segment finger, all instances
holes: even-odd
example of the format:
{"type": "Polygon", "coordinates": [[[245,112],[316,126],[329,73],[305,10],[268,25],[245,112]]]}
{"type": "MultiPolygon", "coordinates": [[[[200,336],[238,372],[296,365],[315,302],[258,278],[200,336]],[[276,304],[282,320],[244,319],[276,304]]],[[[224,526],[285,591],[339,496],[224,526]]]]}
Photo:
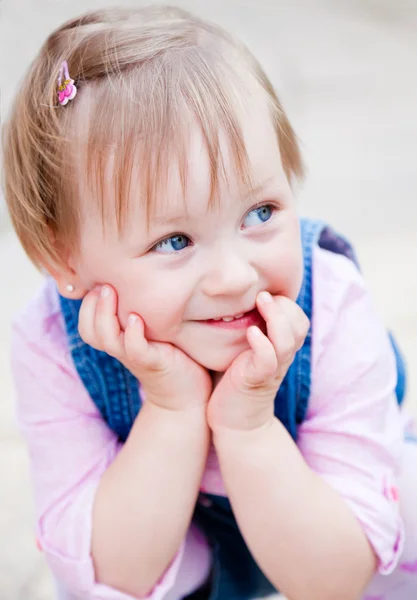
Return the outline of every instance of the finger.
{"type": "MultiPolygon", "coordinates": [[[[265,320],[271,320],[276,312],[277,311],[287,315],[288,321],[293,331],[296,350],[299,350],[303,344],[310,327],[310,321],[297,303],[283,296],[276,296],[274,299],[270,294],[266,293],[270,300],[263,303],[261,298],[259,298],[260,302],[258,305],[258,309],[265,320]],[[272,297],[273,302],[270,301],[272,297]],[[269,306],[273,304],[276,306],[269,306]]],[[[265,298],[262,292],[259,297],[265,298]]]]}
{"type": "Polygon", "coordinates": [[[148,342],[145,336],[145,323],[139,315],[132,313],[129,317],[125,331],[124,338],[124,344],[126,355],[129,361],[137,367],[145,367],[148,369],[157,369],[160,365],[159,355],[155,344],[148,342]]]}
{"type": "Polygon", "coordinates": [[[97,301],[94,324],[96,338],[100,349],[115,357],[123,357],[124,352],[123,337],[119,320],[117,314],[117,294],[111,286],[107,285],[103,285],[100,290],[100,293],[97,301]]]}
{"type": "Polygon", "coordinates": [[[295,342],[295,346],[297,351],[301,348],[304,343],[307,334],[310,328],[310,321],[304,312],[297,303],[285,297],[282,296],[275,298],[275,303],[278,309],[287,315],[288,321],[293,331],[295,342]]]}
{"type": "Polygon", "coordinates": [[[294,333],[287,312],[283,310],[281,305],[278,301],[274,301],[271,295],[265,291],[258,295],[258,309],[265,320],[267,328],[267,333],[275,351],[278,363],[278,373],[281,378],[285,374],[293,360],[297,347],[294,333]]]}
{"type": "Polygon", "coordinates": [[[79,313],[78,320],[78,330],[80,335],[84,342],[94,347],[96,347],[97,340],[95,338],[95,331],[94,326],[96,309],[99,293],[97,289],[94,289],[87,293],[82,302],[79,313]]]}
{"type": "Polygon", "coordinates": [[[246,376],[247,380],[250,385],[257,385],[262,383],[267,379],[276,374],[278,366],[276,352],[271,342],[265,334],[256,326],[248,327],[247,334],[248,342],[252,350],[252,354],[249,361],[246,371],[246,376]]]}

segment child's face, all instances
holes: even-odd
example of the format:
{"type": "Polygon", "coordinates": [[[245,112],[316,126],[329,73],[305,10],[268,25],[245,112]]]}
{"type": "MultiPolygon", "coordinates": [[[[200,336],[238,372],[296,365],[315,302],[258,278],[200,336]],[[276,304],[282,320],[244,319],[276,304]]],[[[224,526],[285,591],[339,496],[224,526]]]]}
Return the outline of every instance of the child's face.
{"type": "Polygon", "coordinates": [[[76,262],[76,271],[82,285],[89,290],[97,284],[109,283],[117,290],[119,301],[118,310],[120,322],[124,326],[131,311],[145,319],[147,339],[171,342],[207,369],[224,372],[237,355],[247,348],[246,327],[233,327],[207,320],[238,315],[253,310],[258,292],[267,290],[274,295],[283,295],[295,300],[299,292],[302,276],[302,257],[298,219],[293,196],[282,166],[276,135],[266,110],[260,109],[243,121],[246,146],[252,168],[253,183],[260,188],[244,198],[227,157],[226,147],[223,152],[229,181],[220,184],[220,203],[214,208],[208,208],[210,184],[207,157],[197,127],[191,136],[189,151],[189,178],[186,199],[175,169],[170,177],[162,208],[147,228],[145,214],[138,201],[129,215],[127,228],[121,237],[114,222],[107,222],[104,235],[101,221],[97,214],[84,213],[82,222],[80,258],[76,262]]]}

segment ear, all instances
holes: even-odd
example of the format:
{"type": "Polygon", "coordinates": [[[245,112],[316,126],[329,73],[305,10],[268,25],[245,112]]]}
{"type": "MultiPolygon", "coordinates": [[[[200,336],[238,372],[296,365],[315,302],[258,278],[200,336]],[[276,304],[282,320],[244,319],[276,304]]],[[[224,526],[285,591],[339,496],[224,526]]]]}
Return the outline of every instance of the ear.
{"type": "Polygon", "coordinates": [[[83,299],[89,290],[84,287],[76,273],[72,270],[57,270],[48,268],[48,273],[52,276],[56,283],[60,295],[69,299],[83,299]]]}
{"type": "Polygon", "coordinates": [[[63,248],[57,241],[55,235],[49,229],[48,234],[53,245],[58,252],[59,262],[51,262],[48,264],[43,264],[44,269],[55,281],[60,295],[69,299],[82,299],[89,290],[85,286],[77,270],[76,264],[68,249],[63,248]]]}
{"type": "Polygon", "coordinates": [[[50,276],[52,276],[56,283],[60,295],[69,299],[82,299],[88,293],[89,289],[85,287],[81,278],[75,269],[70,264],[56,265],[49,265],[45,267],[50,276]]]}

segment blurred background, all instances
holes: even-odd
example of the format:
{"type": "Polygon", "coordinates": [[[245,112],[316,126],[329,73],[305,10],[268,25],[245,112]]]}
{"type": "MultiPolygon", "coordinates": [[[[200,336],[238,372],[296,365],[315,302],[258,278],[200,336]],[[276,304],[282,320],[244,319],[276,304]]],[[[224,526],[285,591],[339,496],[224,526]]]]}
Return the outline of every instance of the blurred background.
{"type": "MultiPolygon", "coordinates": [[[[244,39],[261,61],[272,80],[301,142],[309,175],[298,195],[301,214],[325,218],[353,240],[377,307],[385,322],[395,333],[407,357],[410,377],[407,409],[417,414],[417,0],[188,0],[172,0],[171,4],[177,4],[218,22],[244,39]]],[[[42,555],[35,549],[31,490],[27,472],[26,451],[14,421],[12,385],[9,370],[9,330],[12,317],[40,285],[41,278],[25,257],[10,227],[3,199],[0,194],[0,572],[0,600],[53,600],[52,588],[42,555]]],[[[48,33],[63,21],[89,9],[117,4],[117,0],[3,0],[0,43],[2,120],[6,117],[14,95],[29,63],[48,33]]],[[[153,3],[136,0],[119,4],[136,5],[153,3]]]]}

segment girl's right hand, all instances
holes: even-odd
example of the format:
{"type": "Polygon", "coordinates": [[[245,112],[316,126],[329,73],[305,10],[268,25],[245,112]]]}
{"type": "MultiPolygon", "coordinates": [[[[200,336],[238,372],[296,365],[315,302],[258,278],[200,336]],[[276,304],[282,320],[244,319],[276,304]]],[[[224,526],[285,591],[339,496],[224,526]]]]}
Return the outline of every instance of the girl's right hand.
{"type": "Polygon", "coordinates": [[[80,335],[85,342],[96,349],[103,351],[117,359],[139,380],[145,395],[145,399],[162,408],[173,410],[180,410],[207,403],[212,391],[212,382],[208,371],[194,361],[178,348],[169,343],[148,341],[144,334],[144,323],[140,316],[134,314],[130,315],[126,329],[122,329],[117,314],[117,293],[111,286],[106,285],[88,292],[84,298],[80,309],[78,327],[80,335]]]}

